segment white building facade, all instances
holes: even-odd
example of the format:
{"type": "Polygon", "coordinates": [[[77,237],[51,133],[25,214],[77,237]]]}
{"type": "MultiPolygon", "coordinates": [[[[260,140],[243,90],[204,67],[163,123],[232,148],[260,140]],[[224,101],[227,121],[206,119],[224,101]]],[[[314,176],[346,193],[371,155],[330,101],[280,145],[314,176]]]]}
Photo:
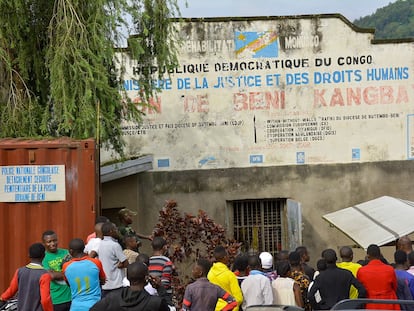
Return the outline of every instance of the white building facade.
{"type": "MultiPolygon", "coordinates": [[[[339,14],[312,16],[239,18],[188,19],[178,24],[182,44],[179,55],[180,67],[154,83],[162,91],[151,100],[155,108],[147,111],[142,125],[123,124],[127,156],[152,155],[152,170],[104,184],[104,208],[127,205],[146,215],[147,220],[139,218],[138,225],[148,231],[157,219],[157,214],[166,199],[175,199],[183,211],[192,212],[202,209],[227,228],[229,233],[245,242],[246,249],[274,251],[291,248],[302,243],[318,254],[321,249],[351,243],[346,237],[328,226],[321,215],[384,195],[414,200],[410,189],[412,162],[414,155],[414,43],[406,41],[375,41],[373,31],[357,28],[339,14]],[[119,197],[120,190],[130,194],[119,197]]],[[[139,86],[133,76],[140,70],[165,71],[165,68],[146,68],[127,60],[127,72],[123,85],[129,97],[139,102],[139,86]]],[[[111,154],[102,152],[102,162],[111,160],[111,154]]]]}

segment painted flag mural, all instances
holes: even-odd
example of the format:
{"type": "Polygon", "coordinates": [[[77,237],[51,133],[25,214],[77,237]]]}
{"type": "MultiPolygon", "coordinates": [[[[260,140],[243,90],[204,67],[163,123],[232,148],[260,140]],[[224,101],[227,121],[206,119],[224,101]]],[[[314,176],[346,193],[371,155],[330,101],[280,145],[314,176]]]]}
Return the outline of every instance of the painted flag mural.
{"type": "Polygon", "coordinates": [[[235,44],[236,54],[238,58],[265,58],[278,57],[278,37],[276,33],[272,31],[267,31],[263,32],[235,32],[235,44]]]}

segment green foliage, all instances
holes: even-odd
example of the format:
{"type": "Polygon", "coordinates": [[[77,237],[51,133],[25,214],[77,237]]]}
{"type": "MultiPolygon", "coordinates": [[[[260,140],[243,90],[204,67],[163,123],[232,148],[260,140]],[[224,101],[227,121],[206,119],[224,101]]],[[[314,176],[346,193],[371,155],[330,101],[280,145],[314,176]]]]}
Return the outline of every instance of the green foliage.
{"type": "Polygon", "coordinates": [[[363,28],[375,28],[375,39],[397,39],[414,38],[414,0],[399,0],[383,8],[378,9],[374,14],[355,20],[354,24],[363,28]]]}
{"type": "MultiPolygon", "coordinates": [[[[66,136],[80,139],[94,137],[113,146],[119,153],[122,149],[121,130],[121,120],[141,121],[142,111],[120,91],[122,78],[114,68],[120,68],[121,64],[116,63],[116,48],[132,33],[138,33],[129,40],[129,51],[133,59],[142,64],[154,64],[161,67],[175,66],[177,62],[175,39],[166,35],[173,32],[170,17],[180,16],[176,0],[96,0],[92,1],[76,0],[0,0],[0,137],[9,137],[66,136]],[[136,27],[130,27],[133,20],[136,27]]],[[[150,82],[154,77],[148,72],[143,72],[138,78],[142,86],[142,95],[143,105],[155,93],[150,82]]]]}

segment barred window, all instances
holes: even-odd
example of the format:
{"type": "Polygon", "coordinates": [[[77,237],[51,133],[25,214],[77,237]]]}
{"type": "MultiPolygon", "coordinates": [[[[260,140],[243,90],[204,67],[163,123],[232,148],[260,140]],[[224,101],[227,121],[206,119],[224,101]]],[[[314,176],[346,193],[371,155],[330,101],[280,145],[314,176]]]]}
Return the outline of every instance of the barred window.
{"type": "Polygon", "coordinates": [[[243,243],[242,247],[242,251],[257,252],[267,251],[273,254],[283,249],[289,250],[301,244],[301,223],[300,204],[294,201],[283,198],[278,198],[274,199],[237,200],[229,202],[233,210],[233,222],[234,238],[238,241],[243,243]]]}

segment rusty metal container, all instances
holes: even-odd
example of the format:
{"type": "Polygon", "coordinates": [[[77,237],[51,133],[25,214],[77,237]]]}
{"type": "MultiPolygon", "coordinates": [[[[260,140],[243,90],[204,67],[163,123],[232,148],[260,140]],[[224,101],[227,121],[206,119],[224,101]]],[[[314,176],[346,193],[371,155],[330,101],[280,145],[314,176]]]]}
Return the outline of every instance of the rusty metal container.
{"type": "Polygon", "coordinates": [[[28,262],[28,248],[32,243],[41,242],[41,234],[47,230],[53,230],[58,234],[59,248],[68,248],[69,241],[73,238],[79,238],[86,239],[87,235],[93,232],[95,218],[99,211],[99,159],[94,139],[80,140],[74,140],[67,138],[44,140],[10,139],[0,139],[0,269],[0,292],[4,291],[8,286],[14,271],[28,262]]]}

